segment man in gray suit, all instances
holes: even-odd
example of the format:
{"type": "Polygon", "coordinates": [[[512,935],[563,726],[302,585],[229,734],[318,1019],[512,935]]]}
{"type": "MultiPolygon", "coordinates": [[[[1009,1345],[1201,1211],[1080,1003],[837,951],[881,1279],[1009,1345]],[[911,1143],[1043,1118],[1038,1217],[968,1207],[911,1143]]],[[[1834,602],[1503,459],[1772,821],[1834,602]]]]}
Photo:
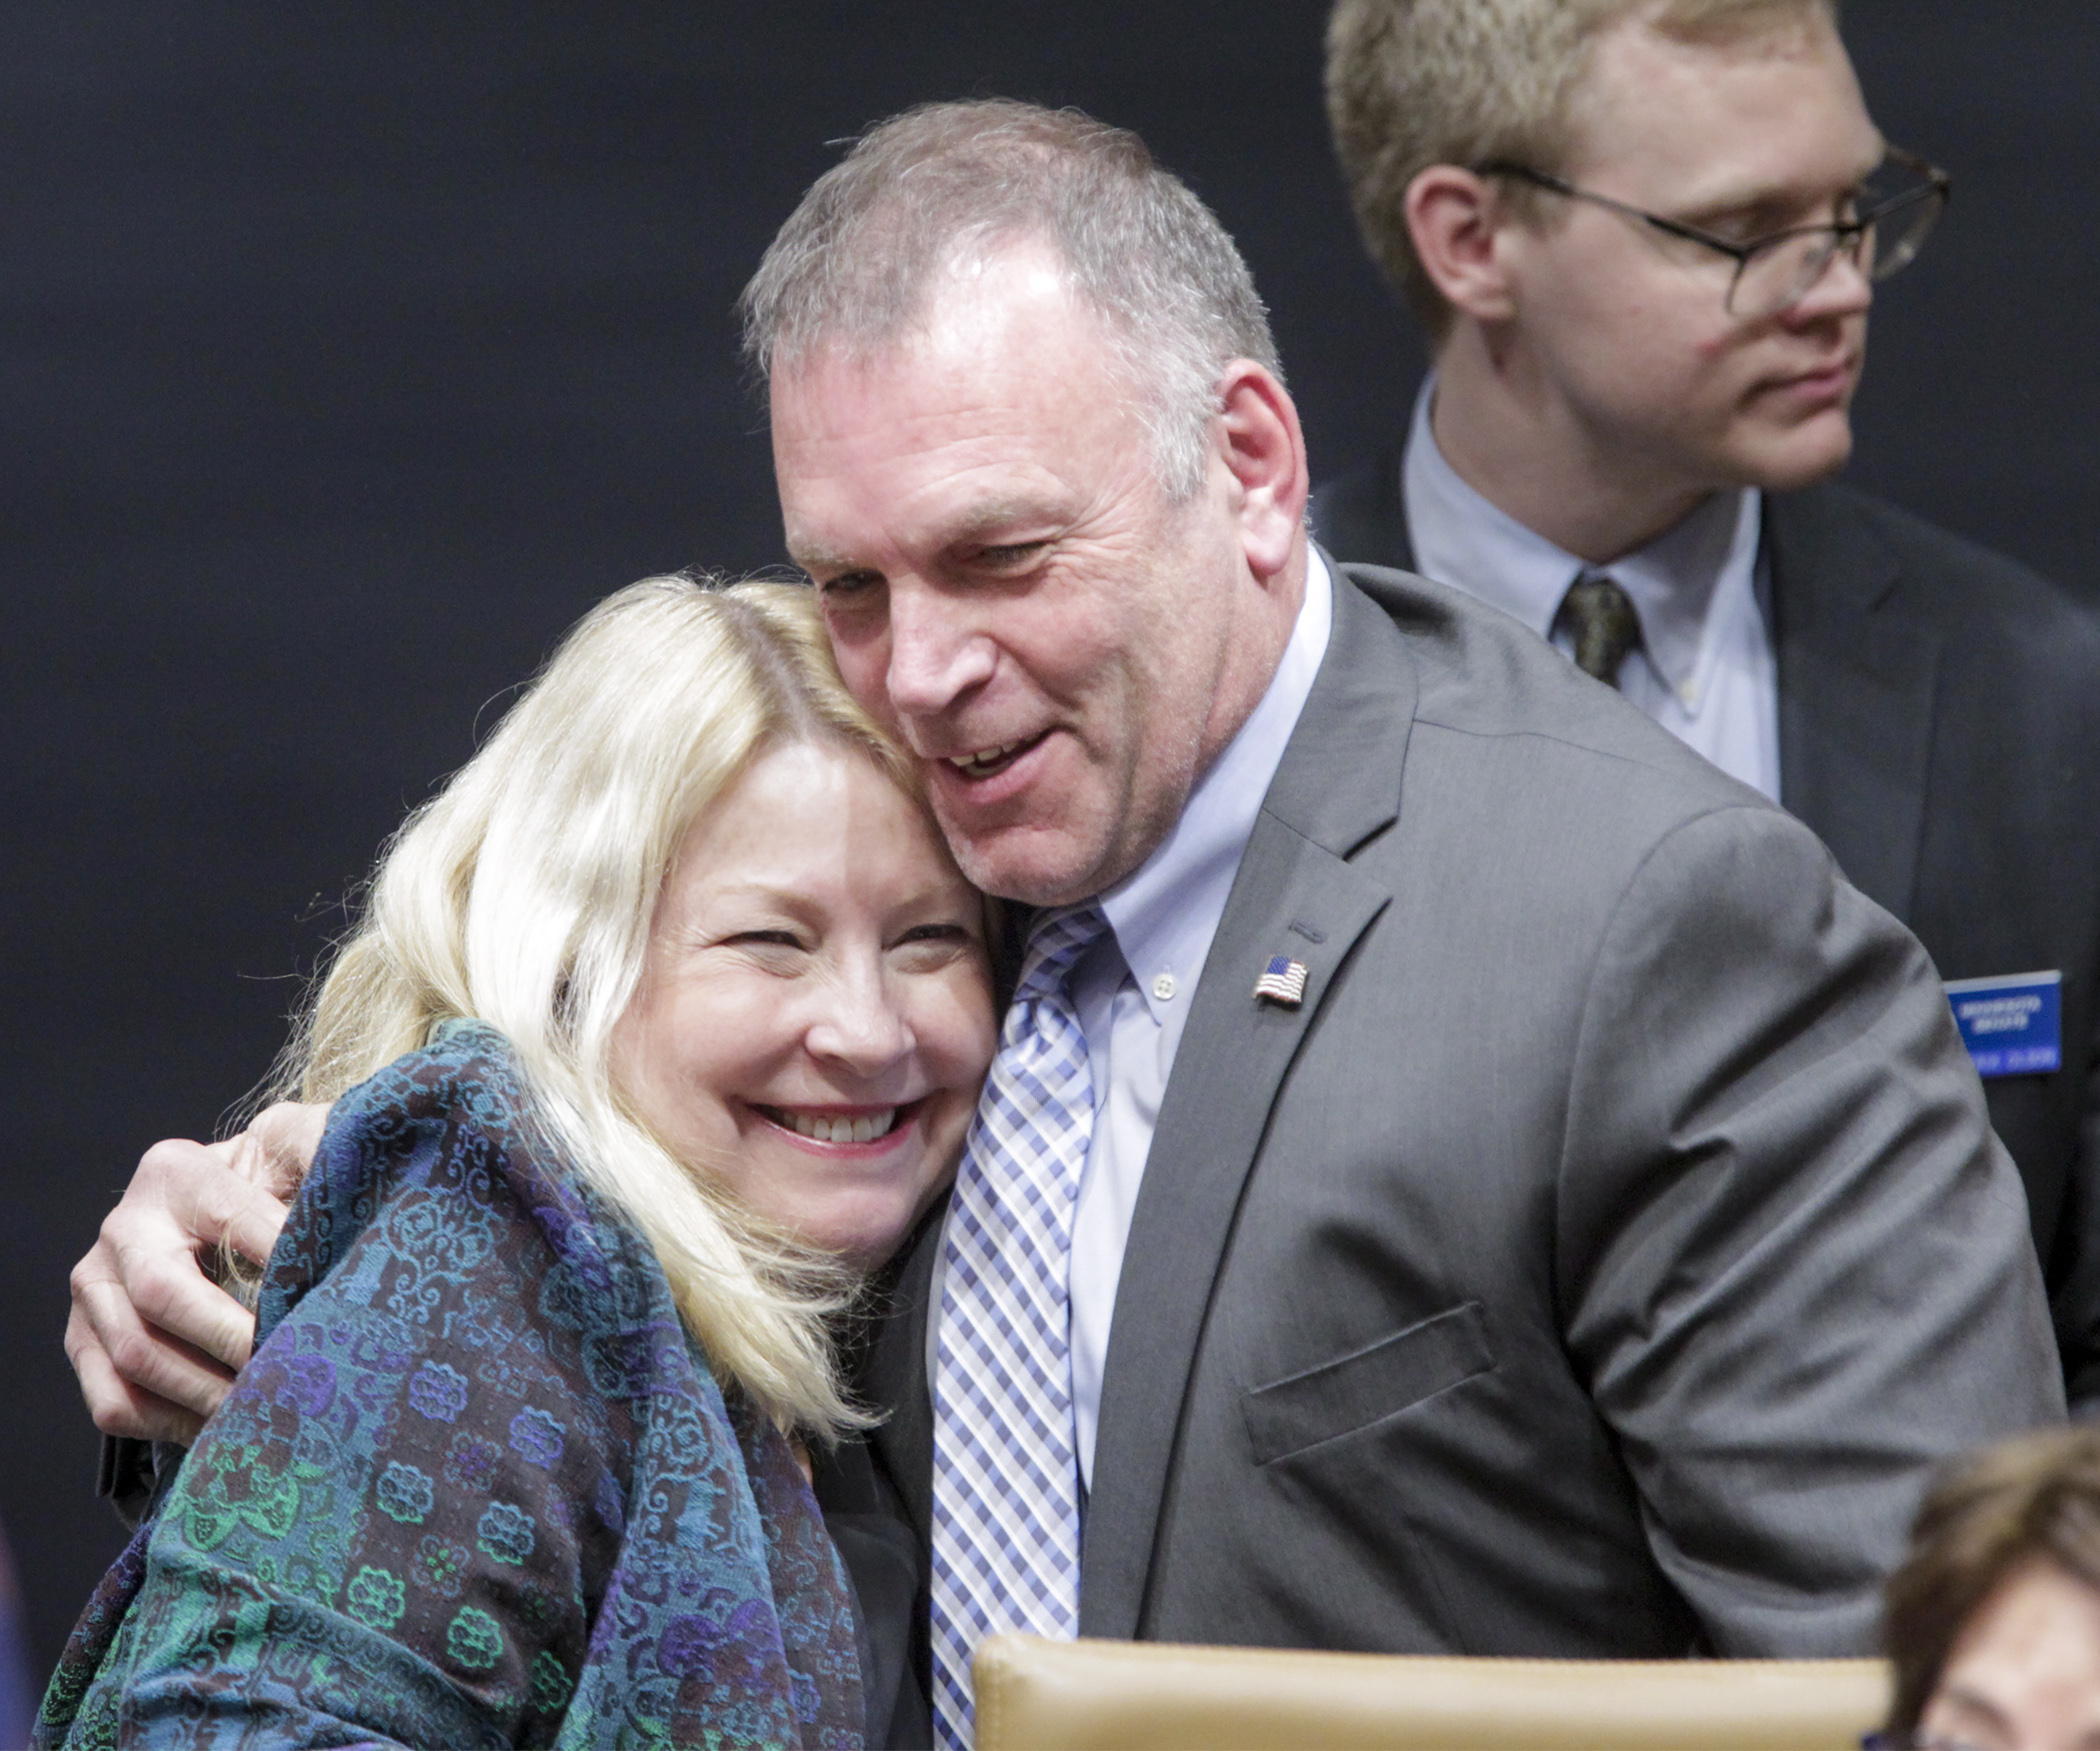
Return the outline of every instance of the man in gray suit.
{"type": "Polygon", "coordinates": [[[1808,831],[1689,752],[1501,615],[1417,577],[1332,567],[1305,536],[1305,450],[1250,279],[1217,221],[1130,136],[1070,114],[992,102],[931,107],[877,128],[804,199],[746,294],[752,344],[768,375],[787,545],[816,582],[844,676],[923,759],[933,808],[966,871],[1034,909],[1007,1028],[951,1208],[906,1253],[862,1377],[894,1416],[819,1480],[829,1509],[893,1509],[930,1548],[930,1678],[944,1744],[968,1737],[968,1649],[999,1628],[1243,1643],[1518,1654],[1846,1653],[1862,1647],[1925,1470],[1944,1455],[2063,1413],[2046,1315],[2014,1177],[1923,951],[1843,880],[1808,831]]]}

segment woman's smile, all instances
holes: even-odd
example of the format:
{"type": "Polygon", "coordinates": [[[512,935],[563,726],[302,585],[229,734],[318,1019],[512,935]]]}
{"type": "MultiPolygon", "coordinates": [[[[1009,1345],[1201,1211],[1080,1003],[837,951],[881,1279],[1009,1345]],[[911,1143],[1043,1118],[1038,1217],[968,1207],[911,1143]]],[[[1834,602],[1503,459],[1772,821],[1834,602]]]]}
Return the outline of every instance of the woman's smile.
{"type": "Polygon", "coordinates": [[[753,1103],[754,1110],[773,1125],[788,1132],[796,1140],[831,1147],[879,1145],[890,1148],[907,1139],[903,1128],[909,1125],[923,1103],[916,1101],[907,1104],[868,1108],[843,1108],[771,1107],[753,1103]]]}
{"type": "Polygon", "coordinates": [[[788,743],[764,751],[686,836],[657,902],[642,980],[615,1034],[616,1076],[637,1112],[675,1156],[729,1189],[751,1210],[806,1242],[863,1264],[886,1258],[949,1180],[995,1043],[981,900],[959,874],[927,815],[863,754],[832,744],[788,743]]]}

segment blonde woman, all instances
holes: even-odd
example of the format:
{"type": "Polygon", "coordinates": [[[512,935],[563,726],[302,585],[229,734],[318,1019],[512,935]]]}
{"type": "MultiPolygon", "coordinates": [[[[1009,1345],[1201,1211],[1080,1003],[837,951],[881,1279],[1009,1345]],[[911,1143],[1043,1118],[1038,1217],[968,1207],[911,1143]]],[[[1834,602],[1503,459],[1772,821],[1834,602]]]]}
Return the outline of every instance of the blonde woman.
{"type": "Polygon", "coordinates": [[[669,577],[632,586],[588,615],[482,751],[403,830],[382,861],[362,925],[340,950],[297,1039],[288,1090],[336,1105],[261,1286],[258,1350],[163,1501],[95,1595],[44,1702],[43,1743],[305,1743],[859,1745],[866,1729],[852,1592],[809,1489],[806,1450],[867,1420],[843,1392],[827,1329],[864,1270],[895,1248],[952,1173],[994,1040],[982,902],[954,868],[903,760],[837,685],[807,593],[785,584],[713,588],[669,577]]]}

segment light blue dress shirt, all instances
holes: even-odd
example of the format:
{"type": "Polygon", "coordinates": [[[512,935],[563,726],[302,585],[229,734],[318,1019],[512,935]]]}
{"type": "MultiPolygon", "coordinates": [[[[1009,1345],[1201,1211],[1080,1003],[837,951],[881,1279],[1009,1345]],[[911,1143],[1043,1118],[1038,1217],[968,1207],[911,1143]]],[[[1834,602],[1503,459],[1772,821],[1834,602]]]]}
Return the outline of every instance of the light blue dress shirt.
{"type": "MultiPolygon", "coordinates": [[[[1311,556],[1306,595],[1279,669],[1256,710],[1194,789],[1172,833],[1140,868],[1099,899],[1112,930],[1075,969],[1071,990],[1088,1047],[1096,1104],[1093,1132],[1074,1223],[1070,1286],[1070,1336],[1077,1444],[1083,1476],[1090,1488],[1102,1379],[1125,1247],[1149,1148],[1190,1006],[1257,816],[1325,655],[1332,623],[1332,583],[1317,553],[1311,556]]],[[[1249,990],[1261,968],[1247,968],[1249,990]]]]}
{"type": "MultiPolygon", "coordinates": [[[[1195,787],[1173,831],[1138,870],[1098,898],[1111,928],[1074,968],[1070,987],[1087,1046],[1095,1101],[1094,1125],[1074,1219],[1070,1282],[1070,1342],[1077,1448],[1083,1478],[1090,1489],[1102,1380],[1124,1252],[1153,1133],[1190,1006],[1260,808],[1325,657],[1333,619],[1333,582],[1316,552],[1310,558],[1305,596],[1277,673],[1252,715],[1195,787]]],[[[942,1283],[937,1270],[926,1342],[929,1384],[937,1371],[937,1327],[942,1283]]],[[[1245,969],[1249,991],[1261,967],[1245,969]]]]}
{"type": "MultiPolygon", "coordinates": [[[[1657,540],[1603,568],[1630,597],[1641,625],[1642,646],[1626,658],[1617,680],[1622,694],[1656,722],[1723,770],[1772,799],[1780,800],[1776,664],[1758,577],[1762,500],[1756,489],[1716,493],[1657,540]]],[[[1499,509],[1457,475],[1440,451],[1430,428],[1433,374],[1417,397],[1402,469],[1403,498],[1417,571],[1495,606],[1549,639],[1562,598],[1587,565],[1499,509]]]]}

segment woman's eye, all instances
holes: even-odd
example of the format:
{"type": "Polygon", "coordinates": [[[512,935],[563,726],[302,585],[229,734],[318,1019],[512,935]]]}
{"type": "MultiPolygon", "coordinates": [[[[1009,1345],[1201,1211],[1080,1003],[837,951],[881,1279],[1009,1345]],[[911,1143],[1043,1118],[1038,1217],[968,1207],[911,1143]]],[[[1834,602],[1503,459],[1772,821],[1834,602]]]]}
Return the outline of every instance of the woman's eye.
{"type": "Polygon", "coordinates": [[[737,946],[799,948],[803,946],[799,938],[791,931],[783,929],[769,929],[743,932],[725,939],[729,944],[737,946]]]}
{"type": "Polygon", "coordinates": [[[958,923],[942,923],[918,926],[904,933],[895,946],[910,959],[923,962],[937,960],[945,962],[969,947],[974,939],[968,928],[958,923]]]}

